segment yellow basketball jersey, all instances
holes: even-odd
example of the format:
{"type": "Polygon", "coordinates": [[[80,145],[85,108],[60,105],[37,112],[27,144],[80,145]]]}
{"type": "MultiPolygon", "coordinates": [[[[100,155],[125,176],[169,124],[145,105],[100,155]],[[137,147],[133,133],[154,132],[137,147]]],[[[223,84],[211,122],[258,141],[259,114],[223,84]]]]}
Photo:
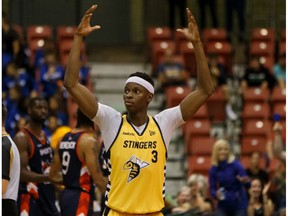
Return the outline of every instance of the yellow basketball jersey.
{"type": "Polygon", "coordinates": [[[122,122],[117,136],[109,150],[107,155],[110,174],[105,198],[106,204],[109,208],[122,212],[133,214],[143,214],[155,212],[159,212],[164,206],[166,164],[167,152],[160,129],[154,119],[150,116],[146,127],[140,135],[127,120],[125,114],[122,118],[122,122]]]}

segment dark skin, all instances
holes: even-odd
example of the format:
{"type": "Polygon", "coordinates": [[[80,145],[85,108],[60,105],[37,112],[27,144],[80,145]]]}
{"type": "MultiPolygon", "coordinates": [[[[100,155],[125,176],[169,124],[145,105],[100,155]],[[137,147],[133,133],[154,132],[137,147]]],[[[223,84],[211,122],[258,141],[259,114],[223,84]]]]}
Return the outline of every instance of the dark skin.
{"type": "MultiPolygon", "coordinates": [[[[80,127],[73,130],[74,133],[84,131],[89,132],[84,134],[83,134],[78,141],[77,146],[77,156],[78,154],[80,160],[87,165],[87,167],[94,182],[101,192],[104,194],[106,189],[107,182],[107,178],[103,177],[100,166],[98,160],[97,155],[99,155],[99,148],[95,139],[89,133],[93,134],[94,130],[90,127],[84,126],[86,127],[80,127]]],[[[59,171],[60,170],[61,170],[62,165],[59,153],[59,144],[55,150],[55,152],[52,165],[49,174],[50,178],[56,178],[59,171]]]]}
{"type": "MultiPolygon", "coordinates": [[[[14,140],[18,148],[20,156],[21,169],[20,176],[21,181],[42,183],[45,182],[51,182],[56,183],[50,179],[48,175],[39,174],[28,170],[27,167],[29,163],[29,157],[32,152],[31,145],[29,139],[26,134],[21,131],[15,135],[14,140]]],[[[25,128],[33,132],[36,137],[43,143],[47,142],[46,141],[46,137],[42,129],[42,124],[46,118],[48,114],[48,103],[44,100],[37,100],[32,108],[28,108],[28,113],[30,117],[30,121],[25,128]]]]}
{"type": "MultiPolygon", "coordinates": [[[[81,21],[74,36],[73,42],[68,61],[67,68],[64,79],[64,85],[78,105],[82,112],[91,119],[95,116],[98,110],[98,101],[90,91],[84,86],[79,83],[80,54],[81,46],[84,37],[88,36],[92,32],[100,29],[100,25],[91,26],[90,21],[93,14],[97,7],[96,5],[92,5],[86,12],[81,21]]],[[[187,40],[191,41],[194,47],[197,66],[197,86],[196,90],[190,93],[180,104],[183,121],[189,121],[201,106],[214,91],[206,58],[200,38],[200,36],[196,22],[194,17],[187,7],[188,29],[177,29],[177,31],[181,32],[186,36],[187,40]]],[[[136,83],[129,83],[125,85],[124,97],[124,101],[128,114],[128,118],[135,126],[141,126],[147,122],[147,112],[148,106],[153,97],[153,94],[149,93],[145,88],[136,83]],[[131,103],[127,105],[127,101],[131,101],[131,103]],[[138,101],[140,104],[137,105],[138,101]]]]}

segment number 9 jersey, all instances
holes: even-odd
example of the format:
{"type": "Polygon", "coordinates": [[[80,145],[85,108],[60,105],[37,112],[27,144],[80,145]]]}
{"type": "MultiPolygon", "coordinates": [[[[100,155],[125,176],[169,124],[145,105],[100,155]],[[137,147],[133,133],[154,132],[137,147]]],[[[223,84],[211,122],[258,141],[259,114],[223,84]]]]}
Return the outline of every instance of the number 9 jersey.
{"type": "Polygon", "coordinates": [[[78,133],[69,132],[64,136],[59,144],[59,156],[61,160],[62,167],[63,181],[65,188],[70,189],[77,189],[85,191],[89,193],[93,188],[93,182],[87,167],[84,161],[81,161],[79,157],[78,158],[77,147],[78,141],[83,134],[87,132],[76,132],[78,133]]]}

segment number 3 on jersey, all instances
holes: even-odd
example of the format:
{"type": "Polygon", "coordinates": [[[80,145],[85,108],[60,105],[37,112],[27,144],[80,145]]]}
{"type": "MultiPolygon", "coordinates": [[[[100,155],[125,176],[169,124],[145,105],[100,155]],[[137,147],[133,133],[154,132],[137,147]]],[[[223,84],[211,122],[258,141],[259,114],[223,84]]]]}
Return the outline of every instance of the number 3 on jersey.
{"type": "Polygon", "coordinates": [[[64,151],[62,157],[62,171],[64,175],[66,175],[68,171],[69,168],[70,156],[69,152],[64,151]]]}
{"type": "Polygon", "coordinates": [[[155,150],[154,150],[150,153],[152,153],[153,157],[151,161],[154,163],[156,163],[158,160],[158,152],[155,150]]]}

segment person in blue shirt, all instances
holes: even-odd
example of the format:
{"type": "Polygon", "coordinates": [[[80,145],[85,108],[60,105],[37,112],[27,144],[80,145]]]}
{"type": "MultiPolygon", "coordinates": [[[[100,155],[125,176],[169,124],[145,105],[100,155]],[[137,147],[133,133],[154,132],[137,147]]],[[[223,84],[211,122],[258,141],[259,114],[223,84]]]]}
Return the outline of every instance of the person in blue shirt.
{"type": "Polygon", "coordinates": [[[215,142],[213,147],[211,160],[212,166],[209,171],[209,178],[210,192],[213,198],[217,200],[217,205],[215,215],[218,216],[246,216],[247,214],[248,201],[247,194],[245,188],[245,184],[249,184],[249,180],[243,167],[239,161],[234,159],[236,158],[231,151],[229,143],[225,139],[220,139],[215,142]]]}
{"type": "Polygon", "coordinates": [[[9,62],[6,68],[6,73],[3,77],[2,84],[2,91],[6,97],[9,93],[9,89],[13,87],[17,84],[21,87],[21,93],[22,97],[32,97],[37,95],[37,90],[38,86],[34,79],[34,77],[30,76],[24,68],[20,68],[16,63],[12,62],[9,62]]]}
{"type": "Polygon", "coordinates": [[[58,92],[61,91],[62,85],[62,81],[64,78],[64,69],[59,63],[58,65],[56,53],[54,51],[50,51],[46,53],[45,58],[45,64],[41,65],[39,70],[40,72],[40,85],[42,89],[42,96],[46,98],[49,98],[58,92]]]}
{"type": "Polygon", "coordinates": [[[273,70],[274,75],[277,81],[278,86],[282,89],[285,89],[286,87],[286,53],[282,53],[279,57],[279,58],[278,62],[274,65],[273,70]]]}

